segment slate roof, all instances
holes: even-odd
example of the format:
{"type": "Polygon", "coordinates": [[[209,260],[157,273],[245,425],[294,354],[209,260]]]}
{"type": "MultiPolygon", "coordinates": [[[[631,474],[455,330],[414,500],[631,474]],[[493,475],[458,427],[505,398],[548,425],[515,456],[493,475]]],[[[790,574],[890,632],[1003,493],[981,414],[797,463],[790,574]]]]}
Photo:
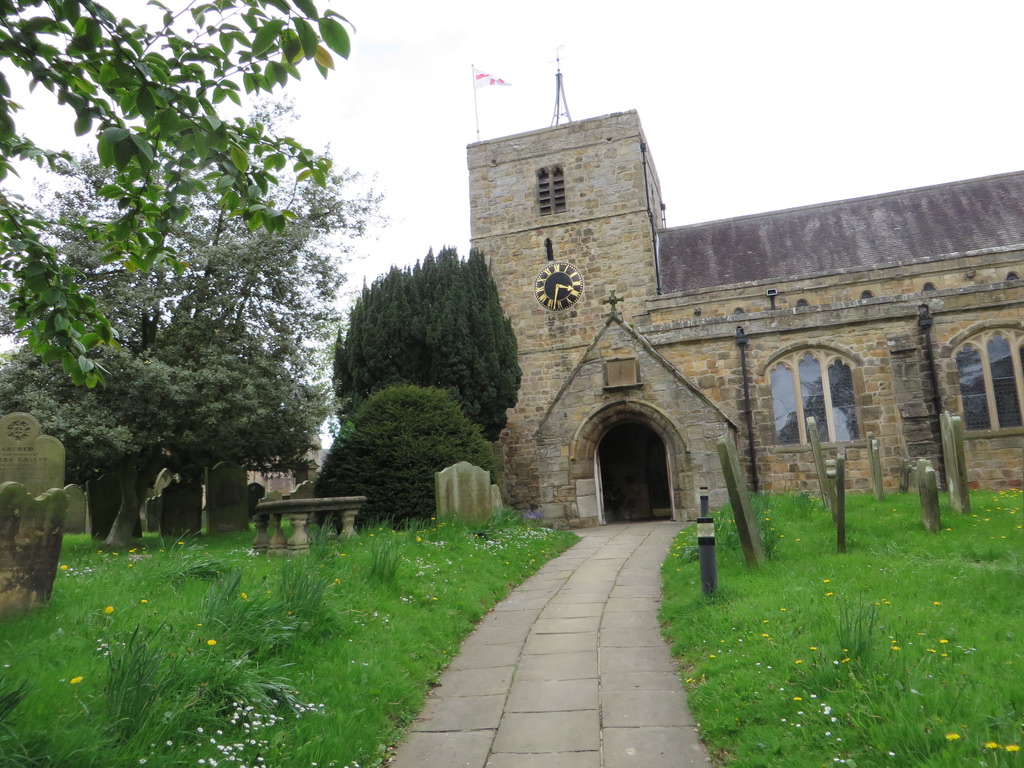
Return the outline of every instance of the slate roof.
{"type": "Polygon", "coordinates": [[[1024,244],[1024,171],[668,229],[660,233],[661,291],[665,293],[752,281],[789,279],[904,262],[940,259],[953,253],[1024,244]]]}

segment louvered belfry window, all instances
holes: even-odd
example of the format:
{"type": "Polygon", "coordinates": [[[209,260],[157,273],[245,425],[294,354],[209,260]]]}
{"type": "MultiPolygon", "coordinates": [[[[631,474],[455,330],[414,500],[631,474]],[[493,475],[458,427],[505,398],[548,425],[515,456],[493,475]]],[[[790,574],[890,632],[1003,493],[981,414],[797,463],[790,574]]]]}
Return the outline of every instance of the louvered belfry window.
{"type": "Polygon", "coordinates": [[[541,215],[549,215],[553,213],[560,213],[566,211],[566,202],[563,171],[559,166],[551,169],[543,168],[538,171],[538,190],[539,210],[541,215]]]}

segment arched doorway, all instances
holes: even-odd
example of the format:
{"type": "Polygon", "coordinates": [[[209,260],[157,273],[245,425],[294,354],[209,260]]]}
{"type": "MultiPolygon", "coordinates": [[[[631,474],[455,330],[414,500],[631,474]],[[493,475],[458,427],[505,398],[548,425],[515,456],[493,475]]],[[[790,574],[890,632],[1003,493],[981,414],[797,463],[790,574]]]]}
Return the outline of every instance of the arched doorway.
{"type": "Polygon", "coordinates": [[[600,438],[595,457],[595,475],[599,480],[598,489],[601,496],[600,505],[605,523],[670,518],[672,514],[672,490],[669,478],[669,464],[664,440],[650,427],[639,423],[629,422],[613,426],[600,438]]]}

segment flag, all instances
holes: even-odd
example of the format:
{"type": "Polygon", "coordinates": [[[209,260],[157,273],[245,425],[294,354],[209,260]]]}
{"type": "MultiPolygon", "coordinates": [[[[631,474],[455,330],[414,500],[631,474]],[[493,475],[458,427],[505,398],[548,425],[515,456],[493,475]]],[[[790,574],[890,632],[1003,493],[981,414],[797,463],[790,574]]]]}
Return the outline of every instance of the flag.
{"type": "Polygon", "coordinates": [[[473,72],[476,89],[483,87],[492,85],[507,86],[511,85],[511,84],[498,77],[477,70],[474,65],[473,72]]]}

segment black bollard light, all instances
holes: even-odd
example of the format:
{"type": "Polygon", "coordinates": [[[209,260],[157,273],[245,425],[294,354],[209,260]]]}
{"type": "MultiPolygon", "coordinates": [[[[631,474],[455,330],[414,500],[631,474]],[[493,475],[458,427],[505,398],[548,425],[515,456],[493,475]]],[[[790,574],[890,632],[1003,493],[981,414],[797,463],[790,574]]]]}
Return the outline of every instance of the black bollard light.
{"type": "Polygon", "coordinates": [[[697,533],[701,580],[703,595],[711,595],[716,591],[718,586],[715,535],[713,518],[709,515],[709,505],[708,488],[700,487],[700,515],[697,520],[697,533]]]}

